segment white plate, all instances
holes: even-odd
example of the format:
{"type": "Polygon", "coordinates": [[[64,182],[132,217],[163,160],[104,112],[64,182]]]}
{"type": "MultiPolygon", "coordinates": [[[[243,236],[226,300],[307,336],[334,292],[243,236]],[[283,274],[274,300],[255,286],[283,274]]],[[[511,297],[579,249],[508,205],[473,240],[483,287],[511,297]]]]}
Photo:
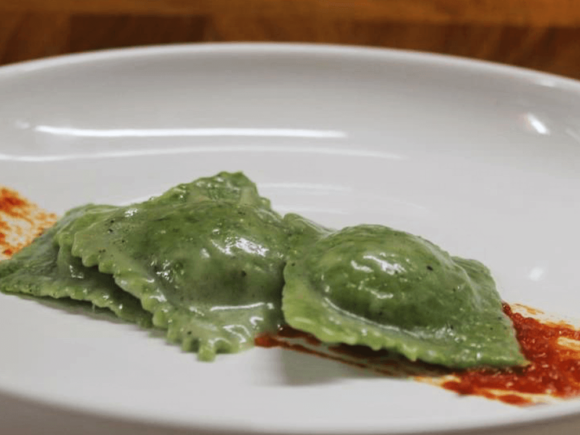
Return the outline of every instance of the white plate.
{"type": "MultiPolygon", "coordinates": [[[[173,185],[224,170],[244,170],[280,212],[296,211],[330,226],[378,222],[422,235],[458,255],[480,259],[493,270],[505,300],[523,303],[562,315],[577,315],[580,305],[578,277],[580,204],[580,84],[562,78],[495,65],[424,54],[369,49],[290,45],[200,45],[113,51],[57,58],[0,69],[0,183],[14,188],[55,213],[85,202],[125,203],[154,195],[173,185]]],[[[50,403],[63,413],[59,425],[75,419],[72,409],[92,415],[208,431],[283,433],[369,433],[430,432],[504,427],[580,413],[580,401],[523,410],[477,397],[461,397],[447,391],[414,382],[377,377],[335,363],[282,350],[255,349],[239,355],[222,356],[213,364],[203,363],[137,328],[72,314],[15,297],[0,295],[0,389],[6,404],[50,403]]],[[[5,406],[0,408],[0,421],[15,421],[5,406]]]]}

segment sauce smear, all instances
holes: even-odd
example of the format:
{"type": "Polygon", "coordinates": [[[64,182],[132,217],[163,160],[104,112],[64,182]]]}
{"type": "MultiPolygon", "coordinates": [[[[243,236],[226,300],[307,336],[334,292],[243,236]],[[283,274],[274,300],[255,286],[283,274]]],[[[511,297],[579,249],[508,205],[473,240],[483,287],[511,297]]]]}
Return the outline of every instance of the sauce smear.
{"type": "MultiPolygon", "coordinates": [[[[413,377],[417,380],[436,385],[463,395],[474,395],[496,400],[513,405],[524,406],[545,402],[550,398],[569,398],[580,396],[580,331],[565,323],[558,324],[540,321],[516,312],[505,303],[503,307],[505,313],[513,322],[517,337],[523,352],[530,363],[527,367],[500,369],[479,369],[455,370],[419,362],[413,362],[387,351],[373,351],[363,346],[333,345],[324,345],[312,335],[283,326],[276,335],[262,335],[256,339],[256,345],[264,347],[280,347],[322,357],[389,376],[398,377],[413,377]]],[[[537,314],[535,310],[528,311],[537,314]]]]}
{"type": "Polygon", "coordinates": [[[558,398],[570,398],[580,395],[580,331],[566,324],[543,323],[533,318],[514,312],[509,305],[504,304],[504,311],[513,322],[523,353],[530,362],[527,367],[500,370],[482,369],[456,372],[457,380],[442,383],[443,387],[461,394],[473,394],[498,399],[511,404],[522,405],[530,404],[536,402],[524,395],[545,395],[558,398]],[[510,392],[525,393],[522,395],[498,395],[498,392],[510,392]]]}
{"type": "Polygon", "coordinates": [[[43,210],[35,204],[27,200],[14,191],[0,186],[0,260],[8,258],[22,248],[30,243],[46,228],[52,225],[56,222],[56,215],[43,210]]]}

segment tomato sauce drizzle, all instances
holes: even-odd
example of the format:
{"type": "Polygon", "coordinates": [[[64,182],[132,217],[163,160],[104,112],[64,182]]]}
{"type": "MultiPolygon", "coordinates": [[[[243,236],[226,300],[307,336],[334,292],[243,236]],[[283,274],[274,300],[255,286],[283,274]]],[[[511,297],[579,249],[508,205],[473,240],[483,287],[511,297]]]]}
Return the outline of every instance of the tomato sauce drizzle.
{"type": "MultiPolygon", "coordinates": [[[[488,369],[468,370],[456,373],[458,380],[445,382],[443,387],[462,394],[469,394],[498,396],[493,391],[507,391],[528,394],[537,394],[560,398],[570,398],[580,395],[580,331],[565,323],[543,323],[533,318],[514,312],[509,305],[504,304],[504,311],[513,322],[522,351],[530,363],[527,367],[497,370],[488,369]]],[[[524,396],[510,395],[498,397],[502,401],[518,405],[535,403],[524,396]]]]}
{"type": "Polygon", "coordinates": [[[4,257],[9,257],[28,244],[36,237],[41,234],[44,229],[52,225],[57,220],[54,214],[45,212],[33,203],[28,201],[22,197],[16,192],[6,188],[0,187],[0,260],[4,257]]]}
{"type": "MultiPolygon", "coordinates": [[[[525,367],[501,369],[483,368],[479,369],[455,370],[420,362],[412,362],[401,356],[385,351],[374,351],[362,346],[334,345],[325,345],[311,335],[287,326],[282,327],[276,335],[262,335],[256,338],[256,345],[264,347],[279,347],[307,353],[393,377],[413,377],[417,380],[436,385],[463,395],[475,395],[501,401],[513,405],[524,406],[545,402],[547,398],[569,398],[580,396],[580,331],[565,323],[543,322],[516,312],[508,305],[504,303],[503,308],[506,315],[512,320],[522,351],[530,363],[525,367]]],[[[539,314],[537,310],[529,309],[528,313],[539,314]]]]}

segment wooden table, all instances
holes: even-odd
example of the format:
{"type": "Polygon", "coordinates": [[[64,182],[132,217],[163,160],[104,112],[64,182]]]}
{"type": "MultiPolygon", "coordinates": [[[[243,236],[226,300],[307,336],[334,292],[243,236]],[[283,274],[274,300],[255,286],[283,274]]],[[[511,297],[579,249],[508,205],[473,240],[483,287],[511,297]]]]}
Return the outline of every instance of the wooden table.
{"type": "Polygon", "coordinates": [[[348,44],[400,48],[450,54],[494,61],[580,78],[580,0],[0,0],[0,64],[4,64],[60,54],[115,47],[186,42],[260,41],[306,42],[348,44]]]}

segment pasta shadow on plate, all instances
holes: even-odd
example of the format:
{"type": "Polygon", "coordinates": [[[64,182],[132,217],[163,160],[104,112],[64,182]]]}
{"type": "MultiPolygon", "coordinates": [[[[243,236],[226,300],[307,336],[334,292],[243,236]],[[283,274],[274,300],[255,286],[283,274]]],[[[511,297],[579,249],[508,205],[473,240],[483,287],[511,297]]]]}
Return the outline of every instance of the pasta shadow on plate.
{"type": "Polygon", "coordinates": [[[404,380],[417,376],[424,378],[441,376],[445,369],[440,367],[417,362],[412,362],[401,356],[384,351],[375,352],[369,351],[359,355],[360,347],[356,346],[341,346],[337,347],[322,345],[314,350],[305,346],[299,346],[292,349],[281,349],[277,354],[276,363],[279,371],[275,384],[300,387],[341,382],[350,379],[377,379],[382,378],[404,380]]]}
{"type": "Polygon", "coordinates": [[[116,316],[113,312],[108,309],[96,307],[92,303],[84,301],[79,301],[68,298],[55,299],[50,297],[44,297],[32,296],[21,294],[16,294],[16,296],[22,299],[34,301],[42,305],[65,312],[72,315],[81,315],[96,320],[105,321],[110,323],[119,324],[132,325],[133,323],[122,319],[116,316]]]}

